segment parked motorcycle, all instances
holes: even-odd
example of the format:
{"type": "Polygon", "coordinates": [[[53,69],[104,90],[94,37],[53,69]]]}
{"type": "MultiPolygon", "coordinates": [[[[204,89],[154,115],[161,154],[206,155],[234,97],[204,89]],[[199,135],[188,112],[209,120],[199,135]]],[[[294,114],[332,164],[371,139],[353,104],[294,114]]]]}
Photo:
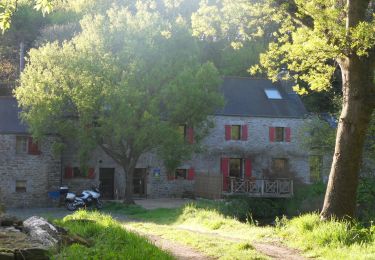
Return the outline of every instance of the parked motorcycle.
{"type": "Polygon", "coordinates": [[[71,211],[75,211],[78,208],[84,208],[94,206],[98,209],[102,209],[103,205],[100,199],[99,200],[101,194],[100,193],[99,189],[95,187],[94,187],[90,190],[85,190],[79,195],[74,194],[76,193],[68,192],[66,194],[65,201],[65,205],[67,209],[71,211]]]}

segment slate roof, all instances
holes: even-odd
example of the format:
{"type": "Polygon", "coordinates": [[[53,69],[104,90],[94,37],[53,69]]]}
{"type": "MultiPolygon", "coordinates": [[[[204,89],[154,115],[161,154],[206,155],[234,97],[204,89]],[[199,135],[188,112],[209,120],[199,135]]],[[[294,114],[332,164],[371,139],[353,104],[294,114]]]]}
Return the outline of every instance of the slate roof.
{"type": "MultiPolygon", "coordinates": [[[[302,102],[297,94],[287,94],[283,89],[278,87],[269,80],[263,79],[256,79],[236,77],[225,77],[221,88],[225,98],[225,104],[224,108],[216,112],[216,115],[239,116],[264,117],[283,118],[301,118],[305,116],[307,112],[302,102]],[[264,91],[266,89],[278,89],[283,99],[268,99],[264,91]]],[[[18,108],[16,100],[12,97],[0,97],[0,133],[24,134],[28,132],[26,125],[21,123],[19,116],[20,109],[18,108]]]]}
{"type": "Polygon", "coordinates": [[[16,99],[12,97],[1,97],[0,95],[0,133],[19,134],[26,134],[28,131],[26,125],[22,124],[20,119],[19,118],[19,114],[20,110],[18,107],[16,99]]]}
{"type": "Polygon", "coordinates": [[[225,77],[222,85],[222,89],[225,99],[225,103],[224,108],[216,112],[216,115],[237,116],[265,117],[280,118],[303,118],[307,112],[301,100],[297,94],[287,94],[282,87],[277,86],[269,80],[265,79],[256,79],[236,77],[225,77]],[[278,89],[283,99],[268,99],[265,93],[265,89],[278,89]]]}

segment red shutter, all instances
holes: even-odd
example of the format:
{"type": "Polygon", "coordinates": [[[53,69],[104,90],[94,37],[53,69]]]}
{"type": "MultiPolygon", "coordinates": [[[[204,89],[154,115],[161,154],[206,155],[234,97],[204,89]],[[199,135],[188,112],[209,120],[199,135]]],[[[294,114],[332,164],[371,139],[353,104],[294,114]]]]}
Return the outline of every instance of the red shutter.
{"type": "Polygon", "coordinates": [[[275,128],[273,127],[269,127],[269,138],[270,142],[274,142],[275,140],[275,128]]]}
{"type": "Polygon", "coordinates": [[[188,127],[187,130],[187,135],[188,141],[191,145],[192,144],[194,143],[194,129],[192,127],[188,127]]]}
{"type": "Polygon", "coordinates": [[[221,171],[223,178],[223,190],[226,191],[228,190],[228,186],[229,180],[228,181],[229,173],[229,158],[221,158],[221,171]]]}
{"type": "Polygon", "coordinates": [[[187,179],[190,180],[194,180],[195,174],[195,169],[194,168],[190,168],[188,171],[188,174],[187,179]]]}
{"type": "Polygon", "coordinates": [[[33,139],[32,137],[28,137],[28,154],[34,155],[38,155],[42,152],[39,151],[38,143],[37,142],[35,143],[34,144],[33,139]]]}
{"type": "Polygon", "coordinates": [[[249,158],[245,160],[245,176],[246,178],[250,178],[252,175],[252,166],[251,159],[249,158]]]}
{"type": "Polygon", "coordinates": [[[288,127],[286,128],[285,129],[285,138],[286,142],[291,142],[291,129],[292,128],[288,127]]]}
{"type": "Polygon", "coordinates": [[[73,177],[73,168],[69,166],[66,166],[65,169],[65,173],[64,178],[68,179],[73,177]]]}
{"type": "Polygon", "coordinates": [[[246,124],[247,125],[242,125],[242,127],[241,140],[247,140],[248,138],[248,125],[246,124]]]}
{"type": "Polygon", "coordinates": [[[88,178],[93,179],[95,178],[95,169],[93,168],[89,168],[88,173],[88,178]]]}
{"type": "Polygon", "coordinates": [[[231,126],[229,125],[225,125],[225,140],[231,140],[231,126]]]}

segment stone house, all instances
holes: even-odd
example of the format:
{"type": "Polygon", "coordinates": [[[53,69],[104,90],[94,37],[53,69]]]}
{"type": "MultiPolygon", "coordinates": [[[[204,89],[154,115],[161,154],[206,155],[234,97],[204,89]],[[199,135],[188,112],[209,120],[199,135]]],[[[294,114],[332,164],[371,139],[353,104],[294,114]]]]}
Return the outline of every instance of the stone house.
{"type": "Polygon", "coordinates": [[[61,158],[53,156],[52,147],[52,142],[55,137],[51,136],[47,136],[42,143],[34,143],[26,126],[21,123],[18,117],[19,110],[16,100],[11,97],[0,97],[0,194],[0,198],[6,206],[11,207],[46,206],[52,205],[47,195],[47,191],[55,190],[61,185],[61,158]]]}
{"type": "MultiPolygon", "coordinates": [[[[293,192],[293,180],[305,183],[310,183],[309,154],[298,145],[298,132],[305,119],[306,111],[299,97],[285,84],[273,84],[270,80],[233,77],[226,77],[221,88],[225,98],[225,107],[209,117],[215,123],[208,135],[202,142],[203,152],[195,155],[190,160],[185,162],[172,173],[167,173],[161,160],[154,154],[143,154],[137,164],[133,190],[135,196],[146,197],[178,197],[187,192],[192,192],[201,197],[219,198],[226,194],[241,193],[262,197],[271,186],[278,195],[284,189],[289,197],[293,192]]],[[[40,198],[43,202],[47,200],[47,192],[56,189],[60,185],[66,185],[73,191],[79,191],[94,185],[100,184],[104,199],[122,199],[125,191],[125,175],[121,167],[99,148],[94,150],[88,163],[88,172],[84,173],[80,171],[74,146],[69,146],[58,159],[53,156],[50,143],[51,137],[47,137],[39,146],[41,151],[39,155],[20,155],[16,152],[19,136],[27,137],[27,128],[20,123],[17,116],[18,109],[13,98],[0,98],[0,118],[5,112],[13,123],[8,130],[0,127],[0,188],[5,200],[13,196],[11,206],[29,205],[32,200],[40,198]],[[28,195],[30,202],[19,202],[28,195]],[[6,102],[14,104],[8,112],[6,102]],[[26,187],[21,190],[18,186],[24,186],[26,181],[26,187]]],[[[184,133],[189,141],[194,142],[194,129],[186,127],[184,133]]],[[[4,122],[1,118],[0,125],[4,122]]]]}

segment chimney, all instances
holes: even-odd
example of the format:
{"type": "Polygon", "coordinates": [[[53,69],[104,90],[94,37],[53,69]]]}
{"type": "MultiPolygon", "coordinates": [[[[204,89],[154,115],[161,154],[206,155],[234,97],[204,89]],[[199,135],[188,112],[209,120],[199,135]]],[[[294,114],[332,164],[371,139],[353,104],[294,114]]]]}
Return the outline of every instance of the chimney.
{"type": "Polygon", "coordinates": [[[287,94],[295,94],[294,89],[293,91],[294,82],[292,78],[289,73],[289,71],[285,68],[281,68],[281,70],[278,74],[277,77],[279,85],[287,94]]]}
{"type": "Polygon", "coordinates": [[[25,61],[24,57],[25,53],[25,47],[23,42],[21,42],[20,45],[20,68],[19,66],[20,73],[20,75],[23,70],[25,65],[25,61]]]}

